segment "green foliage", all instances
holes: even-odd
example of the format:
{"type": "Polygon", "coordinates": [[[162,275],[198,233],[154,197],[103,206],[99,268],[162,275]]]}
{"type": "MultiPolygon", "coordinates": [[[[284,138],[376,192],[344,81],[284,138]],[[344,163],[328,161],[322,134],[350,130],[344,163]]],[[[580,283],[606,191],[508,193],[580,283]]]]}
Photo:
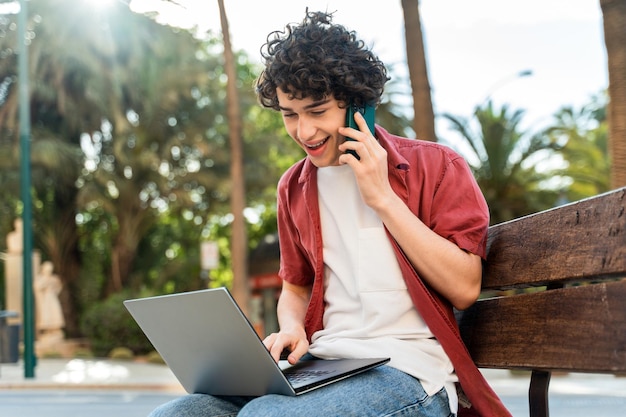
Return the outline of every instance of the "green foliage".
{"type": "Polygon", "coordinates": [[[109,242],[111,241],[113,232],[111,225],[112,221],[111,216],[99,207],[96,207],[82,211],[75,216],[79,234],[78,249],[85,259],[91,260],[81,265],[77,297],[79,301],[80,312],[87,306],[102,299],[102,295],[106,286],[107,277],[110,273],[111,253],[109,242]]]}
{"type": "Polygon", "coordinates": [[[606,118],[606,108],[608,99],[605,94],[593,97],[589,103],[577,109],[567,106],[562,108],[555,116],[555,124],[547,131],[555,140],[564,143],[560,154],[565,165],[556,173],[566,179],[567,187],[565,186],[561,197],[563,201],[575,201],[605,192],[610,189],[610,176],[611,166],[608,154],[608,124],[606,118]]]}
{"type": "Polygon", "coordinates": [[[138,354],[150,352],[154,348],[123,305],[123,301],[129,298],[128,293],[122,292],[110,296],[103,302],[95,303],[85,311],[81,320],[81,330],[91,343],[91,348],[96,357],[105,357],[115,348],[123,346],[138,354]]]}
{"type": "Polygon", "coordinates": [[[146,359],[148,363],[157,364],[165,364],[165,362],[162,358],[158,352],[154,351],[151,352],[146,355],[146,359]]]}
{"type": "Polygon", "coordinates": [[[550,172],[537,171],[537,166],[549,159],[559,147],[554,140],[543,132],[533,133],[520,130],[519,125],[525,112],[520,110],[512,111],[505,105],[496,110],[489,101],[484,108],[475,108],[475,120],[469,120],[448,114],[443,116],[451,122],[452,127],[460,136],[469,150],[465,155],[473,170],[477,181],[489,205],[492,224],[497,223],[551,207],[556,200],[558,191],[542,188],[542,182],[551,176],[550,172]]]}
{"type": "Polygon", "coordinates": [[[493,224],[572,201],[598,194],[608,190],[610,167],[607,154],[606,98],[594,97],[590,103],[579,110],[565,107],[555,114],[555,124],[535,133],[520,130],[519,125],[523,116],[523,110],[510,111],[507,105],[495,110],[490,102],[475,111],[475,120],[469,120],[448,114],[444,116],[451,122],[453,130],[459,133],[467,151],[461,151],[471,164],[478,182],[486,198],[491,212],[493,224]]]}
{"type": "Polygon", "coordinates": [[[93,353],[90,349],[84,348],[78,348],[74,353],[74,358],[90,359],[95,357],[93,353]]]}
{"type": "MultiPolygon", "coordinates": [[[[96,12],[85,4],[69,0],[32,0],[29,5],[33,38],[28,53],[38,63],[32,90],[34,221],[35,246],[41,250],[44,259],[51,259],[64,284],[63,302],[70,337],[78,336],[78,318],[87,306],[125,287],[137,292],[148,286],[161,293],[197,288],[206,284],[199,275],[199,243],[210,236],[221,243],[222,266],[212,273],[216,282],[230,283],[228,215],[230,193],[228,131],[225,109],[225,82],[219,38],[208,34],[201,40],[184,31],[157,24],[149,18],[131,12],[126,4],[117,3],[96,12]],[[218,222],[216,229],[209,222],[218,222]]],[[[236,56],[245,133],[247,196],[250,206],[273,206],[275,185],[284,168],[302,156],[301,150],[284,135],[280,118],[276,112],[260,111],[252,87],[258,69],[242,54],[236,56]]],[[[0,101],[0,175],[4,191],[0,199],[0,230],[10,231],[12,219],[20,214],[16,96],[15,16],[0,18],[0,50],[0,80],[4,89],[0,101]]]]}
{"type": "Polygon", "coordinates": [[[135,355],[134,354],[132,350],[126,347],[116,347],[109,352],[108,357],[108,358],[116,360],[120,360],[129,361],[133,360],[135,355]]]}
{"type": "Polygon", "coordinates": [[[185,211],[178,215],[171,213],[159,217],[153,228],[148,231],[139,246],[136,261],[136,269],[131,276],[129,287],[136,293],[146,288],[158,293],[168,293],[195,290],[205,286],[200,276],[200,242],[202,238],[202,226],[205,220],[198,215],[193,216],[191,212],[185,211]]]}

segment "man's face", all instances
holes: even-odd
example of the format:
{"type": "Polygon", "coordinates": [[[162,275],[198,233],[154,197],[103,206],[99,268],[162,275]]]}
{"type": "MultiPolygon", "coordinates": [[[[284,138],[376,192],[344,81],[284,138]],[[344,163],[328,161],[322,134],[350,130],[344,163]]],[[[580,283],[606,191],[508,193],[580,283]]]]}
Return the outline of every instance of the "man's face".
{"type": "Polygon", "coordinates": [[[300,99],[290,98],[289,94],[278,88],[277,95],[280,109],[287,132],[305,151],[313,164],[318,167],[323,167],[335,165],[339,165],[338,159],[341,153],[338,149],[339,145],[345,141],[345,137],[338,133],[338,128],[345,125],[346,108],[340,108],[341,103],[331,96],[318,101],[308,98],[300,99]]]}

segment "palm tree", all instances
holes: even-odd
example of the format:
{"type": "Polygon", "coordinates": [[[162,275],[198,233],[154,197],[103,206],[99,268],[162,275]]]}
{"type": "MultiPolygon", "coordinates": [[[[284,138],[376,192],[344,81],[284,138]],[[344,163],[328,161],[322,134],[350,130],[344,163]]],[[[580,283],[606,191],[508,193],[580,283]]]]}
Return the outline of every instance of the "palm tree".
{"type": "Polygon", "coordinates": [[[608,157],[608,136],[606,116],[606,100],[602,97],[595,97],[590,103],[577,110],[570,107],[565,107],[555,114],[555,124],[547,130],[547,134],[551,136],[556,143],[563,144],[559,153],[567,165],[562,170],[554,172],[572,180],[570,184],[563,191],[563,196],[569,201],[575,201],[608,191],[610,187],[611,166],[608,157]]]}
{"type": "MultiPolygon", "coordinates": [[[[133,275],[135,260],[140,242],[157,223],[159,213],[166,211],[175,212],[177,207],[203,203],[207,208],[214,189],[220,187],[216,179],[225,166],[226,154],[215,144],[206,142],[206,126],[215,116],[215,110],[221,111],[222,104],[215,100],[204,107],[199,106],[198,99],[218,95],[209,93],[208,88],[214,88],[215,82],[209,82],[217,65],[216,59],[198,59],[197,54],[201,49],[201,43],[186,32],[177,33],[148,19],[139,17],[127,11],[128,24],[138,36],[126,42],[115,43],[112,53],[102,63],[111,93],[105,96],[109,108],[108,119],[92,136],[92,146],[100,150],[95,159],[96,167],[84,180],[82,205],[97,204],[113,216],[115,233],[111,248],[110,278],[105,295],[127,288],[138,288],[142,277],[133,275]]],[[[210,204],[218,202],[216,197],[210,204]]]]}
{"type": "Polygon", "coordinates": [[[610,154],[612,159],[611,182],[612,189],[626,185],[626,2],[622,0],[600,0],[600,6],[603,14],[604,26],[604,36],[608,58],[609,90],[610,102],[608,108],[610,154]]]}
{"type": "Polygon", "coordinates": [[[431,89],[428,75],[425,50],[420,19],[419,8],[419,0],[402,0],[402,7],[404,15],[407,62],[412,90],[414,114],[413,128],[418,139],[434,141],[438,141],[435,130],[435,120],[431,94],[431,89]]]}
{"type": "Polygon", "coordinates": [[[521,109],[511,112],[506,104],[498,110],[493,108],[490,100],[482,108],[477,107],[474,114],[477,124],[476,128],[466,119],[448,114],[443,116],[451,122],[453,130],[459,133],[464,143],[469,146],[470,154],[464,155],[472,167],[478,183],[489,205],[492,224],[501,222],[552,206],[556,198],[556,192],[541,186],[543,182],[552,175],[535,169],[538,163],[545,160],[551,155],[551,151],[559,148],[555,140],[543,133],[533,134],[518,129],[524,113],[521,109]]]}
{"type": "Polygon", "coordinates": [[[237,75],[230,37],[228,21],[223,0],[218,0],[224,48],[225,68],[227,76],[227,112],[229,128],[229,134],[231,149],[231,179],[232,183],[231,198],[231,205],[233,217],[231,250],[233,274],[233,295],[246,314],[248,309],[249,295],[249,286],[247,274],[247,233],[243,213],[246,206],[245,197],[245,179],[243,162],[242,121],[237,88],[237,75]]]}
{"type": "MultiPolygon", "coordinates": [[[[32,118],[34,123],[32,154],[34,187],[36,191],[36,243],[46,257],[52,260],[65,286],[61,296],[69,333],[74,334],[81,293],[76,287],[81,264],[76,219],[78,206],[107,208],[113,219],[112,228],[119,231],[111,243],[110,292],[128,286],[138,243],[154,223],[155,205],[162,201],[173,206],[194,200],[199,205],[217,207],[218,177],[227,153],[221,151],[219,145],[205,142],[207,127],[198,120],[211,120],[222,105],[217,99],[209,105],[199,105],[197,97],[218,97],[219,81],[209,82],[213,75],[208,68],[218,67],[217,60],[197,59],[201,44],[186,32],[178,32],[135,14],[119,3],[107,10],[108,15],[99,15],[85,4],[66,0],[33,0],[33,16],[42,16],[30,22],[36,35],[29,48],[33,86],[31,97],[32,118]],[[81,176],[83,164],[79,143],[84,136],[100,137],[98,152],[89,162],[96,164],[86,175],[81,176]]],[[[0,59],[0,80],[4,80],[5,89],[0,100],[0,116],[2,176],[16,183],[19,179],[10,164],[16,151],[16,90],[13,84],[16,68],[14,55],[0,59]]],[[[7,37],[0,40],[3,50],[10,50],[15,37],[7,21],[6,28],[7,37]]],[[[110,258],[108,253],[98,261],[110,258]]],[[[11,187],[3,182],[6,191],[11,187]]]]}

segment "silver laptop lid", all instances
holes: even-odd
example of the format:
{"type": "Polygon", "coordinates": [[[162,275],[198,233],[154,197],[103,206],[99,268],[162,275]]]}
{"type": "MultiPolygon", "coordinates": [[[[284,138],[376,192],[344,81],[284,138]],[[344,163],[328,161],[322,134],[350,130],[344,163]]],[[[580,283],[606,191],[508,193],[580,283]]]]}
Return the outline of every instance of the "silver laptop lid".
{"type": "Polygon", "coordinates": [[[242,395],[259,396],[270,392],[287,395],[295,395],[294,391],[252,327],[225,288],[218,288],[124,301],[126,307],[187,392],[217,395],[242,395]]]}

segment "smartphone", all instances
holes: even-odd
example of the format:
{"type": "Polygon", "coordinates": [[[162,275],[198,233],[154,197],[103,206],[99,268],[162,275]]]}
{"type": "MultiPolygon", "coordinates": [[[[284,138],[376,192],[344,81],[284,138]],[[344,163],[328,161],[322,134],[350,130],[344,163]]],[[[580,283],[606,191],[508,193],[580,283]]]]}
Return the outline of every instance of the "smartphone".
{"type": "MultiPolygon", "coordinates": [[[[357,112],[361,113],[364,117],[371,133],[374,135],[375,127],[375,107],[371,105],[366,105],[362,107],[350,102],[346,112],[346,126],[359,130],[360,130],[355,121],[354,118],[355,113],[357,112]]],[[[357,153],[351,150],[348,150],[347,153],[353,154],[356,158],[360,160],[360,158],[357,153]]],[[[346,140],[355,140],[348,137],[346,137],[346,140]]]]}

